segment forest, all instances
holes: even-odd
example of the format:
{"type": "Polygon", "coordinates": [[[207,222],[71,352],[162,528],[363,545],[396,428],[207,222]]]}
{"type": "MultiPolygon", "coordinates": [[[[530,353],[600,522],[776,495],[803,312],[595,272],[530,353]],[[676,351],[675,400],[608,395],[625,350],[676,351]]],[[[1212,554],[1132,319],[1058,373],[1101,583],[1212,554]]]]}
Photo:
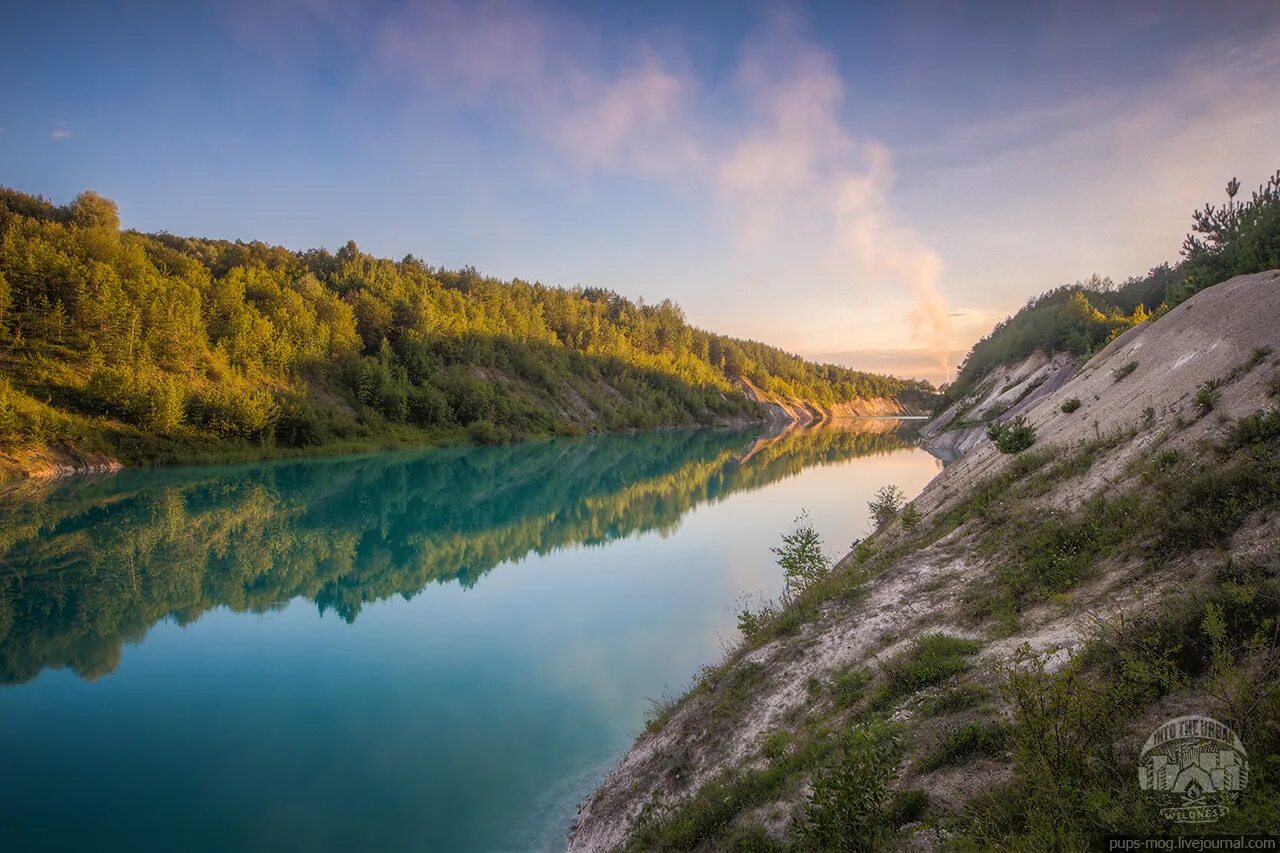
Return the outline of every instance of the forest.
{"type": "Polygon", "coordinates": [[[336,252],[122,231],[116,204],[91,191],[63,206],[9,189],[0,189],[0,449],[61,444],[135,463],[248,457],[322,446],[459,442],[501,443],[526,437],[684,424],[739,423],[759,417],[758,409],[734,384],[742,376],[769,393],[824,403],[932,391],[929,384],[814,363],[765,344],[718,335],[693,327],[671,300],[649,305],[601,288],[565,289],[438,268],[409,255],[398,262],[369,256],[350,241],[336,252]]]}
{"type": "Polygon", "coordinates": [[[1203,289],[1234,276],[1280,268],[1280,170],[1246,200],[1236,201],[1240,185],[1234,177],[1226,186],[1228,201],[1221,206],[1209,204],[1193,213],[1192,229],[1183,242],[1181,261],[1175,265],[1162,264],[1117,286],[1112,280],[1095,275],[1084,281],[1065,285],[1031,298],[1017,314],[1000,323],[971,349],[954,382],[946,387],[940,409],[961,396],[995,366],[1019,361],[1035,351],[1070,352],[1087,358],[1132,325],[1156,318],[1203,289]]]}

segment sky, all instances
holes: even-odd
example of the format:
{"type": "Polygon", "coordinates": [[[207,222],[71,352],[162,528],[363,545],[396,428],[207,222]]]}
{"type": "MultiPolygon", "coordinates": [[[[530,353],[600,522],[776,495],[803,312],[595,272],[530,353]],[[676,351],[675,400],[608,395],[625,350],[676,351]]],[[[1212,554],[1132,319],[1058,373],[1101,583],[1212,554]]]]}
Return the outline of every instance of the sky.
{"type": "Polygon", "coordinates": [[[408,1],[267,0],[208,3],[51,3],[7,0],[0,34],[0,183],[64,203],[88,187],[117,200],[126,228],[334,249],[351,238],[370,253],[564,286],[600,286],[653,302],[672,297],[695,325],[857,368],[946,381],[976,339],[1037,292],[1099,273],[1119,281],[1176,257],[1193,209],[1225,199],[1223,185],[1236,175],[1249,190],[1280,167],[1280,4],[1272,2],[863,3],[408,1]]]}

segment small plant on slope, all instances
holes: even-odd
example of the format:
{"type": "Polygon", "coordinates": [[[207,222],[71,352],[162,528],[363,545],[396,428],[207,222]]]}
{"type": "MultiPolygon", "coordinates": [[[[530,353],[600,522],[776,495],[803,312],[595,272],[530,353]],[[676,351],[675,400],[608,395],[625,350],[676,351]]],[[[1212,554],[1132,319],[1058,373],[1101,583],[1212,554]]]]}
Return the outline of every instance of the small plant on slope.
{"type": "Polygon", "coordinates": [[[909,503],[902,509],[901,521],[903,529],[908,532],[914,531],[919,525],[922,519],[922,515],[913,503],[909,503]]]}
{"type": "Polygon", "coordinates": [[[1112,371],[1115,381],[1118,382],[1124,379],[1135,371],[1139,365],[1138,362],[1134,361],[1112,371]]]}
{"type": "Polygon", "coordinates": [[[798,839],[801,849],[822,850],[870,851],[879,849],[893,831],[889,814],[890,787],[897,774],[897,765],[902,749],[900,726],[880,720],[874,720],[855,729],[845,737],[831,760],[814,775],[812,793],[799,828],[798,839]]]}
{"type": "Polygon", "coordinates": [[[830,569],[830,560],[823,548],[822,539],[814,527],[807,513],[802,513],[796,520],[794,530],[788,534],[783,534],[783,546],[770,548],[784,572],[785,594],[786,598],[793,598],[826,575],[830,569]]]}
{"type": "Polygon", "coordinates": [[[1001,453],[1010,454],[1018,453],[1032,446],[1036,439],[1036,431],[1026,420],[1022,415],[1004,424],[989,424],[987,434],[1001,453]]]}
{"type": "Polygon", "coordinates": [[[1068,414],[1073,413],[1081,407],[1081,401],[1077,398],[1073,398],[1063,402],[1061,406],[1061,411],[1068,414]]]}
{"type": "Polygon", "coordinates": [[[1210,413],[1215,407],[1220,397],[1220,392],[1213,383],[1206,383],[1197,390],[1193,400],[1198,415],[1202,417],[1210,413]]]}
{"type": "Polygon", "coordinates": [[[877,529],[886,525],[895,517],[905,502],[905,495],[901,489],[895,485],[886,485],[879,489],[872,500],[868,503],[871,517],[877,529]]]}

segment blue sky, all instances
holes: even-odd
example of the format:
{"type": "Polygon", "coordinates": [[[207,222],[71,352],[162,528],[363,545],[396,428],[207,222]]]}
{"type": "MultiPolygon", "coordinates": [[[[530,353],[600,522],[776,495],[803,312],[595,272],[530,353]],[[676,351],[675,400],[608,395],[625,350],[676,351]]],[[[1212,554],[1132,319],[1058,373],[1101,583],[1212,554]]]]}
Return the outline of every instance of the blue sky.
{"type": "Polygon", "coordinates": [[[1272,3],[1024,3],[766,4],[458,2],[346,4],[324,0],[250,3],[7,4],[0,38],[0,183],[65,201],[89,187],[117,199],[126,225],[139,229],[278,242],[296,249],[355,240],[367,251],[564,285],[600,285],[653,300],[672,296],[697,324],[859,367],[944,379],[968,346],[1033,293],[1098,272],[1118,280],[1175,257],[1192,209],[1217,196],[1233,174],[1251,188],[1280,166],[1280,5],[1272,3]]]}

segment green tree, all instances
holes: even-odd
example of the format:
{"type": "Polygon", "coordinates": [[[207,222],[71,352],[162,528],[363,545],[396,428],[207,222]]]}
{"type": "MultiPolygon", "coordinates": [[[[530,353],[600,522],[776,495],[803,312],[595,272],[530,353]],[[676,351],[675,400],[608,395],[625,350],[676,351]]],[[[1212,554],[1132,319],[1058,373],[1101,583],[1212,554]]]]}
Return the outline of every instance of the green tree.
{"type": "Polygon", "coordinates": [[[769,549],[777,556],[778,565],[783,569],[785,596],[789,598],[796,596],[827,575],[830,570],[830,559],[824,551],[823,542],[807,513],[803,512],[796,520],[794,530],[782,536],[783,545],[769,549]]]}

